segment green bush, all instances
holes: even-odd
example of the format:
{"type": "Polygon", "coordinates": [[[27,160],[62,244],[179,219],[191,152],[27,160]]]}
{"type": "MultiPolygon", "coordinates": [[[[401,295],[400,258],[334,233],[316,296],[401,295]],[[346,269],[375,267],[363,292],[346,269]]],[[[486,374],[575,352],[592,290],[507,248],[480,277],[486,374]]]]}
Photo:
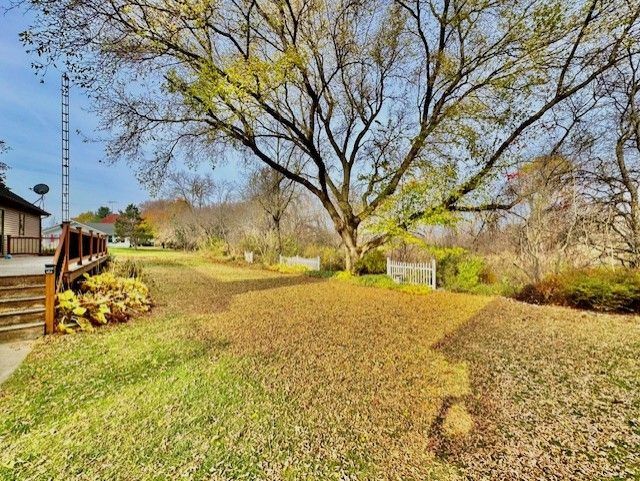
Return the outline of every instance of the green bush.
{"type": "Polygon", "coordinates": [[[304,257],[311,258],[320,257],[321,265],[321,269],[325,271],[339,271],[344,269],[344,250],[330,246],[312,245],[308,245],[302,252],[301,256],[304,257]]]}
{"type": "Polygon", "coordinates": [[[516,297],[522,301],[538,304],[554,304],[599,311],[618,312],[640,312],[640,271],[628,269],[611,269],[600,268],[596,269],[573,270],[557,275],[552,275],[537,283],[526,285],[516,297]]]}
{"type": "Polygon", "coordinates": [[[476,292],[479,288],[480,290],[484,280],[490,277],[488,269],[483,258],[478,256],[472,255],[466,251],[459,249],[453,249],[443,253],[437,260],[437,278],[438,286],[449,290],[461,292],[476,292]]]}
{"type": "Polygon", "coordinates": [[[356,262],[355,267],[356,273],[360,275],[373,274],[382,274],[386,272],[386,255],[381,251],[376,249],[365,254],[361,259],[356,262]]]}
{"type": "Polygon", "coordinates": [[[216,238],[210,238],[203,242],[200,248],[204,255],[209,258],[213,259],[217,259],[228,258],[229,254],[228,246],[226,242],[222,239],[216,238]]]}

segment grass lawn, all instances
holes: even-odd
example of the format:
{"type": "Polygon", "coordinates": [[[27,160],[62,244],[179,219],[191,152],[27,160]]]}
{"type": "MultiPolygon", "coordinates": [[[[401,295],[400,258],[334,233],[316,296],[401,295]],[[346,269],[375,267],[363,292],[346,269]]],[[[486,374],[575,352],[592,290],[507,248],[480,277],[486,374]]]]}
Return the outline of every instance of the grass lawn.
{"type": "Polygon", "coordinates": [[[421,296],[349,283],[209,263],[194,255],[147,249],[116,252],[145,259],[157,307],[150,316],[89,334],[50,337],[39,341],[21,368],[0,389],[0,479],[112,480],[291,480],[640,479],[640,322],[638,318],[589,314],[558,308],[540,308],[500,299],[439,292],[421,296]]]}

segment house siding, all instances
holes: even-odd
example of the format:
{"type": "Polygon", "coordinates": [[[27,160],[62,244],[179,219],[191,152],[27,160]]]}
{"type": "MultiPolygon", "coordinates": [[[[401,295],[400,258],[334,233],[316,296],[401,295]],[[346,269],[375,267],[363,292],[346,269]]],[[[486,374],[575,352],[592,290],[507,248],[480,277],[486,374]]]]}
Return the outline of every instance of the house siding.
{"type": "MultiPolygon", "coordinates": [[[[20,211],[13,208],[4,207],[0,205],[0,210],[4,210],[4,239],[2,239],[2,254],[6,254],[7,243],[6,239],[8,235],[17,237],[20,236],[19,226],[20,224],[19,217],[20,211]]],[[[41,220],[40,216],[28,213],[24,213],[25,216],[24,237],[40,237],[41,220]]]]}

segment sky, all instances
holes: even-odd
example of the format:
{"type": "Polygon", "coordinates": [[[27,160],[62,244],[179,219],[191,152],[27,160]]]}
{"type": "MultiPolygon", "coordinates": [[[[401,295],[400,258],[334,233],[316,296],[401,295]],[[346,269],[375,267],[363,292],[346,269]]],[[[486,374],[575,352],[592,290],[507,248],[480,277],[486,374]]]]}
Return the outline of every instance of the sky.
{"type": "MultiPolygon", "coordinates": [[[[7,176],[7,185],[16,193],[33,202],[39,197],[30,190],[35,184],[44,183],[50,186],[50,192],[45,199],[45,209],[53,215],[44,224],[51,225],[61,221],[61,135],[60,72],[52,69],[44,76],[44,84],[40,75],[36,76],[31,66],[32,59],[20,42],[18,35],[29,26],[29,17],[18,11],[12,10],[5,14],[0,13],[0,139],[5,140],[10,149],[1,159],[10,166],[7,176]]],[[[114,210],[122,209],[129,203],[140,203],[150,198],[143,186],[139,185],[132,172],[126,164],[107,165],[99,162],[104,156],[102,143],[87,142],[83,139],[97,137],[95,130],[99,121],[88,111],[89,99],[83,92],[72,86],[70,93],[70,204],[71,216],[89,210],[96,210],[99,206],[108,205],[114,210]]],[[[216,176],[225,180],[235,180],[233,169],[216,169],[216,176]]]]}

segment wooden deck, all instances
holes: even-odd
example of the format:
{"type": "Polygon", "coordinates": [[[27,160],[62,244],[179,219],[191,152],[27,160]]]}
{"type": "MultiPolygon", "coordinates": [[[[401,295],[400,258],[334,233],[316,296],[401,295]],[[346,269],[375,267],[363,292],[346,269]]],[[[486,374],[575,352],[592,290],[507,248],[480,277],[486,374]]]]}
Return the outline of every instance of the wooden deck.
{"type": "MultiPolygon", "coordinates": [[[[15,256],[11,259],[0,259],[0,277],[28,276],[37,275],[44,275],[45,271],[45,266],[54,262],[54,256],[26,256],[15,256]]],[[[72,281],[79,277],[83,274],[97,267],[106,261],[108,256],[104,255],[100,256],[94,255],[92,259],[88,256],[83,256],[82,265],[78,265],[78,259],[71,260],[69,263],[69,281],[72,281]]]]}

